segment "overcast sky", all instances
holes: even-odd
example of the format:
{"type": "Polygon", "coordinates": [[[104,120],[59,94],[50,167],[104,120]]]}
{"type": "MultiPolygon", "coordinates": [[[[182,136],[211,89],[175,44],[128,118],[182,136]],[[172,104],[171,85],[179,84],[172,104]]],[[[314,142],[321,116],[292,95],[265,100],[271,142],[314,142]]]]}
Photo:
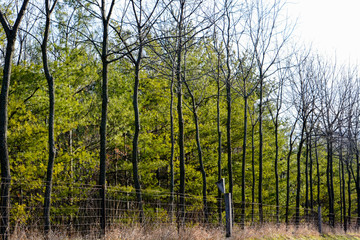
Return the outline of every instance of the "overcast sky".
{"type": "Polygon", "coordinates": [[[298,22],[295,34],[301,37],[305,43],[309,44],[312,43],[313,49],[319,50],[319,53],[329,56],[334,56],[336,53],[337,60],[343,63],[350,60],[353,63],[360,63],[360,0],[289,0],[290,4],[288,4],[289,14],[292,18],[298,17],[298,22]]]}

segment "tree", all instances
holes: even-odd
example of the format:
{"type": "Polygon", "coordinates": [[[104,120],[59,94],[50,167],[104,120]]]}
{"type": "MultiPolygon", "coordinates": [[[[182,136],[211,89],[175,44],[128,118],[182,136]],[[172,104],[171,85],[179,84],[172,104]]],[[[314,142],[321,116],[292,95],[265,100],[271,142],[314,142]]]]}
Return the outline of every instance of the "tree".
{"type": "Polygon", "coordinates": [[[126,47],[127,51],[127,55],[134,66],[134,80],[133,101],[133,105],[135,116],[134,123],[135,129],[133,141],[133,150],[132,154],[133,170],[134,186],[136,191],[140,214],[140,222],[144,221],[143,220],[143,208],[142,203],[141,188],[138,169],[139,153],[138,145],[140,129],[139,102],[138,104],[139,94],[140,73],[144,56],[145,47],[150,43],[146,41],[155,22],[166,8],[163,9],[158,12],[156,11],[158,7],[159,0],[155,1],[154,5],[151,7],[149,12],[146,11],[142,0],[130,0],[132,10],[133,18],[129,18],[135,22],[135,37],[135,43],[130,44],[124,39],[122,37],[120,32],[118,32],[118,36],[119,36],[126,47]],[[137,49],[133,55],[133,50],[128,46],[132,45],[134,49],[137,49]]]}
{"type": "Polygon", "coordinates": [[[88,36],[82,34],[87,40],[91,42],[100,56],[102,64],[102,74],[101,79],[102,83],[101,88],[101,96],[102,102],[101,109],[100,138],[100,163],[99,182],[100,190],[99,192],[101,200],[101,233],[104,237],[106,230],[106,162],[107,158],[106,153],[107,138],[108,98],[108,67],[111,62],[109,58],[109,29],[111,17],[115,4],[115,0],[111,0],[109,6],[106,0],[101,0],[101,2],[95,1],[91,1],[87,2],[91,5],[81,5],[92,15],[101,20],[102,33],[102,37],[100,41],[97,41],[91,38],[91,34],[88,36]],[[92,8],[94,5],[100,12],[100,14],[96,13],[92,8]],[[98,42],[100,42],[100,46],[98,46],[98,42]]]}
{"type": "MultiPolygon", "coordinates": [[[[295,222],[298,226],[300,219],[300,202],[301,180],[301,165],[302,149],[304,144],[306,140],[305,134],[308,126],[308,120],[311,114],[315,108],[316,96],[317,96],[316,92],[315,83],[314,72],[312,68],[312,61],[308,59],[306,54],[304,55],[300,55],[298,59],[298,63],[296,67],[296,72],[291,80],[292,90],[292,94],[293,104],[298,114],[300,126],[299,127],[300,130],[299,135],[300,135],[299,140],[296,158],[297,168],[297,172],[296,205],[296,211],[295,222]]],[[[312,129],[307,129],[310,131],[312,129]]]]}
{"type": "Polygon", "coordinates": [[[16,40],[21,21],[25,13],[29,0],[24,0],[13,25],[11,27],[11,23],[0,9],[0,21],[6,35],[7,42],[3,72],[3,77],[0,98],[0,150],[1,172],[1,213],[2,219],[0,229],[0,234],[3,239],[8,239],[9,235],[9,222],[10,200],[10,182],[11,184],[10,165],[8,151],[7,137],[8,117],[8,99],[10,83],[11,67],[16,40]]]}
{"type": "Polygon", "coordinates": [[[334,160],[334,147],[335,133],[338,127],[337,122],[344,108],[345,100],[341,98],[336,84],[338,80],[339,73],[340,73],[336,66],[325,62],[319,62],[320,69],[319,72],[320,74],[317,83],[317,88],[319,92],[319,106],[321,126],[321,135],[324,136],[326,142],[327,160],[326,183],[327,183],[329,206],[329,222],[330,226],[335,227],[335,210],[334,205],[335,201],[334,186],[334,170],[333,166],[334,160]]]}
{"type": "Polygon", "coordinates": [[[197,3],[191,3],[185,0],[180,0],[174,1],[169,5],[169,12],[172,18],[175,22],[176,32],[174,52],[176,56],[175,61],[175,76],[176,82],[175,87],[177,95],[177,107],[178,127],[179,157],[180,179],[179,193],[180,197],[180,213],[179,217],[181,222],[183,222],[185,214],[185,157],[184,134],[183,103],[183,85],[186,80],[186,76],[185,72],[186,66],[184,62],[188,42],[193,40],[197,35],[210,27],[210,25],[206,24],[207,18],[200,15],[196,16],[201,19],[196,21],[197,24],[191,21],[195,14],[198,14],[203,2],[201,1],[197,3]]]}
{"type": "MultiPolygon", "coordinates": [[[[200,139],[200,130],[199,109],[210,97],[208,96],[209,80],[205,77],[207,73],[207,69],[201,69],[203,63],[199,64],[193,61],[189,60],[190,64],[189,64],[187,59],[184,59],[184,66],[192,66],[184,72],[188,73],[187,74],[186,80],[184,83],[188,91],[190,98],[190,104],[189,108],[192,112],[195,126],[195,136],[197,148],[199,164],[200,171],[202,176],[202,188],[204,210],[205,220],[207,223],[209,214],[208,210],[207,197],[207,181],[205,167],[204,168],[203,152],[200,139]],[[195,72],[195,76],[192,72],[195,72]]],[[[196,49],[194,49],[192,54],[201,55],[201,51],[197,51],[202,49],[202,45],[201,41],[197,43],[192,43],[196,49]]],[[[190,48],[188,48],[185,54],[189,55],[190,48]]],[[[205,59],[206,56],[203,56],[202,59],[205,59]]]]}
{"type": "MultiPolygon", "coordinates": [[[[276,220],[279,225],[279,204],[280,206],[279,199],[279,174],[278,170],[279,152],[280,147],[279,144],[279,129],[281,122],[280,116],[283,105],[283,91],[286,79],[288,78],[290,67],[288,62],[287,65],[283,67],[279,66],[278,77],[277,81],[275,84],[274,90],[270,90],[270,92],[275,92],[273,101],[275,109],[274,112],[270,104],[267,105],[272,121],[274,125],[275,145],[275,154],[274,171],[275,178],[276,200],[276,220]]],[[[271,98],[271,93],[270,96],[271,98]]]]}
{"type": "Polygon", "coordinates": [[[261,0],[257,0],[252,3],[246,3],[245,9],[248,13],[246,23],[246,33],[249,38],[249,51],[253,52],[255,60],[255,66],[259,84],[259,183],[258,187],[259,211],[260,222],[263,222],[263,157],[263,127],[264,97],[265,81],[277,71],[276,64],[282,60],[286,59],[286,55],[282,55],[283,50],[290,37],[294,27],[285,20],[282,24],[278,24],[283,21],[281,12],[285,4],[280,1],[276,0],[269,3],[265,3],[261,0]]]}
{"type": "Polygon", "coordinates": [[[45,16],[46,20],[43,40],[41,46],[43,65],[45,76],[47,80],[48,85],[49,103],[49,112],[48,137],[49,153],[46,182],[46,186],[44,202],[44,217],[45,223],[44,230],[48,233],[50,229],[50,209],[51,197],[53,174],[53,169],[55,158],[54,128],[55,102],[55,93],[53,76],[51,75],[48,64],[48,53],[47,53],[49,33],[50,33],[50,27],[51,15],[54,10],[58,0],[55,0],[51,5],[49,0],[45,0],[45,16]]]}

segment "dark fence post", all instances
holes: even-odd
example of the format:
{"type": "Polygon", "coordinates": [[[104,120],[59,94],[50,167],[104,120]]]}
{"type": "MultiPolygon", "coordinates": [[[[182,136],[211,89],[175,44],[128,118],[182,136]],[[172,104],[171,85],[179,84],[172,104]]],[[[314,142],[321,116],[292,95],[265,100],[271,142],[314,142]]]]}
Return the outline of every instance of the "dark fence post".
{"type": "Polygon", "coordinates": [[[231,193],[225,193],[225,204],[226,222],[226,237],[231,237],[232,231],[232,208],[231,197],[231,193]]]}
{"type": "Polygon", "coordinates": [[[101,187],[101,233],[102,237],[105,237],[106,229],[106,184],[103,184],[101,187]]]}
{"type": "Polygon", "coordinates": [[[318,229],[320,234],[322,234],[322,217],[321,210],[321,206],[318,206],[318,229]]]}

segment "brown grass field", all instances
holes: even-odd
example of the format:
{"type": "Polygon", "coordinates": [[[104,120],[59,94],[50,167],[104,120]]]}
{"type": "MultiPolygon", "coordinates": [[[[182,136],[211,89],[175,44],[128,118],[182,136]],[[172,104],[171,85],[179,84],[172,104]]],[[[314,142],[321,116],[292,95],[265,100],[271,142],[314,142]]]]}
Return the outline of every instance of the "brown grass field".
{"type": "MultiPolygon", "coordinates": [[[[127,226],[121,227],[108,231],[105,238],[107,240],[173,240],[177,239],[186,240],[200,240],[237,239],[262,239],[266,240],[277,239],[360,239],[360,232],[353,229],[351,229],[345,233],[341,228],[332,229],[328,227],[324,226],[322,235],[320,235],[315,226],[307,225],[303,225],[298,228],[291,226],[287,227],[284,225],[277,226],[273,224],[269,224],[262,227],[247,227],[243,230],[236,226],[234,227],[232,237],[226,239],[224,229],[219,227],[218,228],[212,227],[212,228],[197,226],[185,227],[182,229],[178,230],[175,225],[146,226],[141,227],[137,225],[131,227],[127,226]]],[[[17,230],[12,234],[11,239],[24,240],[36,240],[45,239],[41,233],[29,230],[27,231],[17,230]]],[[[101,239],[93,234],[82,236],[75,235],[71,236],[67,236],[60,232],[51,232],[48,239],[55,240],[84,240],[101,239]]]]}

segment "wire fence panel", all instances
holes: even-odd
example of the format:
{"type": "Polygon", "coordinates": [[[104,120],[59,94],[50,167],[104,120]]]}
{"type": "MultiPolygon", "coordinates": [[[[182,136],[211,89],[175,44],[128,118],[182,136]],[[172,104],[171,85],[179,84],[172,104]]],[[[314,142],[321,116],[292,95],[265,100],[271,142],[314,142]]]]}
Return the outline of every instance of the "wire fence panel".
{"type": "MultiPolygon", "coordinates": [[[[211,195],[207,197],[207,204],[205,208],[202,196],[184,195],[185,205],[180,207],[180,194],[174,193],[172,198],[170,192],[144,191],[142,193],[143,220],[142,224],[174,224],[179,227],[199,225],[217,227],[225,224],[225,211],[223,202],[219,207],[219,201],[225,201],[211,195]],[[219,214],[221,212],[221,220],[219,214]]],[[[82,235],[91,234],[100,234],[101,226],[100,222],[101,216],[101,201],[100,192],[101,186],[91,185],[73,184],[69,185],[53,185],[51,204],[51,231],[59,231],[71,235],[78,234],[82,235]]],[[[44,227],[43,211],[44,193],[45,187],[44,183],[35,184],[30,186],[26,183],[14,182],[11,187],[10,224],[12,233],[20,229],[42,232],[44,227]]],[[[107,227],[111,229],[121,226],[129,226],[140,222],[140,210],[135,191],[124,191],[115,186],[107,186],[106,191],[106,219],[107,227]]],[[[233,205],[233,219],[235,224],[241,224],[248,226],[259,224],[259,203],[244,203],[234,200],[233,205]],[[241,210],[245,206],[245,211],[241,210]]],[[[296,208],[292,206],[288,207],[287,211],[285,206],[263,205],[263,223],[285,223],[286,212],[288,212],[288,224],[296,224],[296,208]]],[[[313,209],[299,209],[300,217],[299,224],[312,224],[317,225],[319,221],[317,207],[313,209]]],[[[357,218],[347,216],[347,226],[353,226],[359,222],[357,218]]]]}

